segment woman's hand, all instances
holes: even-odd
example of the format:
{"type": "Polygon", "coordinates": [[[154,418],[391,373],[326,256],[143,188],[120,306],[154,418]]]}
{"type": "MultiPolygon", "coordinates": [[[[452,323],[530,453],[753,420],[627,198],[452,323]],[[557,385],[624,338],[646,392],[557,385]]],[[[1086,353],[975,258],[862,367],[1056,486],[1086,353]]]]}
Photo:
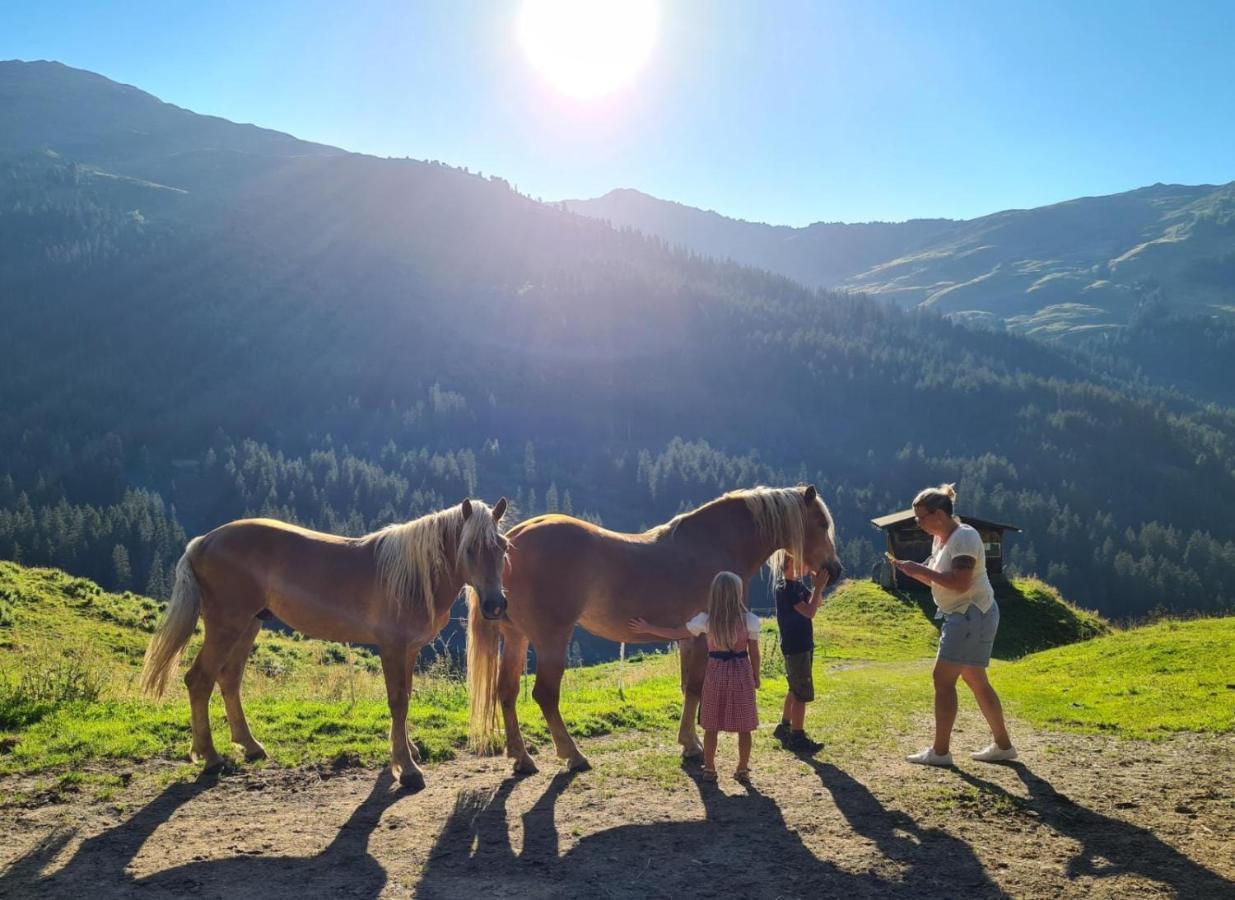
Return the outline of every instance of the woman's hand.
{"type": "Polygon", "coordinates": [[[892,559],[891,563],[897,570],[929,586],[936,582],[938,573],[932,569],[920,563],[909,560],[892,559]]]}

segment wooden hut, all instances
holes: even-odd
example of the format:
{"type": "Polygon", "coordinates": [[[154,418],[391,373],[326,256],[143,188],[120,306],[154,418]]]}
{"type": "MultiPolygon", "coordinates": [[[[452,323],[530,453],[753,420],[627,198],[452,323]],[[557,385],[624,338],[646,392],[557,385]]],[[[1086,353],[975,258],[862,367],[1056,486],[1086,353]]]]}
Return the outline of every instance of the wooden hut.
{"type": "MultiPolygon", "coordinates": [[[[932,538],[917,526],[912,508],[870,520],[874,526],[883,530],[887,537],[887,550],[897,558],[925,562],[931,552],[932,538]]],[[[1020,527],[960,514],[960,521],[975,528],[981,536],[986,550],[986,566],[989,577],[994,584],[1006,583],[1007,578],[1004,572],[1002,547],[1004,531],[1020,532],[1020,527]]],[[[894,573],[886,562],[880,562],[872,574],[873,580],[890,587],[894,577],[896,586],[903,590],[929,590],[926,585],[899,572],[894,573]]]]}

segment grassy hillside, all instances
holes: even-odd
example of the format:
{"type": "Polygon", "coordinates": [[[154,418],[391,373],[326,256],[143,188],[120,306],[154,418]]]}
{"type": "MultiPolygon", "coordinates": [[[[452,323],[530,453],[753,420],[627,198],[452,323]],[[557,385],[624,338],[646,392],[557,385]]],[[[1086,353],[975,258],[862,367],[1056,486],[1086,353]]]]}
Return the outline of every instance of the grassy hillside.
{"type": "Polygon", "coordinates": [[[1235,645],[1235,617],[1162,622],[1109,635],[1101,640],[1044,651],[995,670],[1005,697],[1019,714],[1046,725],[1151,738],[1182,731],[1222,733],[1235,729],[1235,666],[1230,649],[1235,645]]]}

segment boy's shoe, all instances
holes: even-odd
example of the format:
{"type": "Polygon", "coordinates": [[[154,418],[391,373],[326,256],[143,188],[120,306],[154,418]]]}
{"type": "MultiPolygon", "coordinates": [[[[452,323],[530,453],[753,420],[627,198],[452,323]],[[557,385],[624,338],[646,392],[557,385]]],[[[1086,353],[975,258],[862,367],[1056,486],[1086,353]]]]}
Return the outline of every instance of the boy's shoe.
{"type": "Polygon", "coordinates": [[[1000,748],[997,744],[993,743],[987,747],[980,751],[969,754],[973,760],[983,762],[998,762],[1011,761],[1016,759],[1018,755],[1017,750],[1012,746],[1006,749],[1000,748]]]}
{"type": "Polygon", "coordinates": [[[782,721],[774,728],[772,733],[774,737],[783,741],[788,740],[791,734],[791,727],[789,723],[782,721]]]}
{"type": "Polygon", "coordinates": [[[810,738],[803,732],[795,732],[791,734],[786,742],[786,747],[796,753],[814,754],[823,749],[823,744],[816,741],[810,738]]]}
{"type": "Polygon", "coordinates": [[[929,747],[919,752],[907,756],[906,759],[909,763],[942,767],[951,767],[954,765],[951,753],[939,754],[935,753],[933,748],[929,747]]]}

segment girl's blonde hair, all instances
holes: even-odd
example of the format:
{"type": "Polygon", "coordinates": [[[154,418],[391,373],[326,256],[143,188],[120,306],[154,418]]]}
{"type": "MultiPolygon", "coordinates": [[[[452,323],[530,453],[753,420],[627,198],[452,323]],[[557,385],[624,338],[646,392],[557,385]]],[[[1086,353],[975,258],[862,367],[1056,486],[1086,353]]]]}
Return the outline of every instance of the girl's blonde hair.
{"type": "MultiPolygon", "coordinates": [[[[708,629],[714,645],[733,650],[743,649],[735,646],[739,642],[738,635],[745,631],[745,615],[747,611],[743,603],[744,586],[740,577],[731,571],[722,571],[715,576],[711,584],[708,609],[708,629]]],[[[747,635],[748,640],[754,636],[747,635]]]]}
{"type": "Polygon", "coordinates": [[[913,507],[924,506],[928,511],[943,510],[947,516],[954,516],[954,502],[957,495],[955,483],[950,483],[922,490],[915,497],[911,505],[913,507]]]}

